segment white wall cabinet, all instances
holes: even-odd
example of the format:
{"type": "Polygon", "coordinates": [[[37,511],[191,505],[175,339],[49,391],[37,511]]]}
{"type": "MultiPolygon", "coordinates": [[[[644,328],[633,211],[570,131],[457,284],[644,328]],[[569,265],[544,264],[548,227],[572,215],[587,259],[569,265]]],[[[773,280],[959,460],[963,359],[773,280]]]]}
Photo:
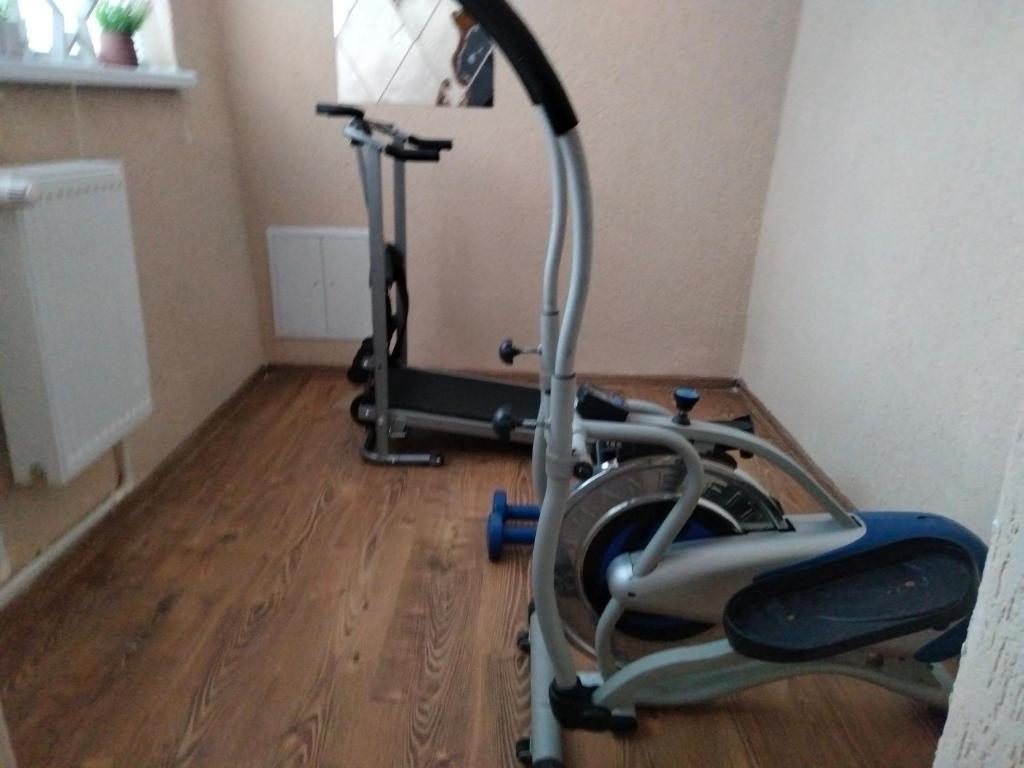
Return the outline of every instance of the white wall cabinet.
{"type": "Polygon", "coordinates": [[[371,333],[371,309],[368,283],[369,271],[368,232],[364,229],[331,229],[284,227],[268,228],[268,246],[276,336],[284,338],[359,340],[371,333]]]}

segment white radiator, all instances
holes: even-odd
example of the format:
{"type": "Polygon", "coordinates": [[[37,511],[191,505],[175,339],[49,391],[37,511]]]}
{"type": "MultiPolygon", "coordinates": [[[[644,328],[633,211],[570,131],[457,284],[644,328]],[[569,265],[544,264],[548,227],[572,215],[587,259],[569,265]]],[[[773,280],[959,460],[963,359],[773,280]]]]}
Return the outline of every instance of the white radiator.
{"type": "Polygon", "coordinates": [[[119,162],[85,161],[56,164],[0,168],[0,404],[15,481],[21,484],[44,478],[51,484],[64,484],[121,440],[151,413],[150,378],[123,170],[119,162]]]}

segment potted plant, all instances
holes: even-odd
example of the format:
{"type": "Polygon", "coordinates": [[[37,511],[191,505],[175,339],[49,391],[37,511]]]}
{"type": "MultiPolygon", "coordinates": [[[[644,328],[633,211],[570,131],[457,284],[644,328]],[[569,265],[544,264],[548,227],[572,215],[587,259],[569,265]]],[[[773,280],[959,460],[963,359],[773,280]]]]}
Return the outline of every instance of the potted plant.
{"type": "Polygon", "coordinates": [[[26,49],[26,38],[24,22],[21,20],[17,0],[0,0],[0,57],[7,58],[22,58],[26,49]]]}
{"type": "Polygon", "coordinates": [[[95,11],[95,17],[101,28],[101,47],[98,59],[104,63],[128,66],[138,66],[138,59],[133,37],[146,20],[150,11],[150,4],[148,0],[100,0],[95,11]]]}

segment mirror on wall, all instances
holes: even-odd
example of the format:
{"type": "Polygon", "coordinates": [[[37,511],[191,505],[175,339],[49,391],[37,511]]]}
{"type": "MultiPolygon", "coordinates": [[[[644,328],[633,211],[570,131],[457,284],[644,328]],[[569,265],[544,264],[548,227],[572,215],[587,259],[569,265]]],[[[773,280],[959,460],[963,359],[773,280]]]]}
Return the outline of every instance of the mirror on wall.
{"type": "Polygon", "coordinates": [[[494,46],[490,39],[455,0],[334,0],[334,30],[339,101],[352,103],[466,107],[490,107],[494,99],[494,46]]]}

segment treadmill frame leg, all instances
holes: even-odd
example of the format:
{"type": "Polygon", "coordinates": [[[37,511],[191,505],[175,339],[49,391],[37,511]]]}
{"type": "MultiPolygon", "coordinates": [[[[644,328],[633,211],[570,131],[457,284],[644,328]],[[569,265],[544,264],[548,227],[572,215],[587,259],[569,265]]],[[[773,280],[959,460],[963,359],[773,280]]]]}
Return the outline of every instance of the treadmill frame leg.
{"type": "Polygon", "coordinates": [[[386,466],[429,466],[438,467],[443,465],[444,461],[443,455],[439,453],[398,453],[390,451],[379,451],[376,447],[377,442],[374,428],[367,431],[365,442],[361,449],[362,458],[369,463],[386,466]]]}

